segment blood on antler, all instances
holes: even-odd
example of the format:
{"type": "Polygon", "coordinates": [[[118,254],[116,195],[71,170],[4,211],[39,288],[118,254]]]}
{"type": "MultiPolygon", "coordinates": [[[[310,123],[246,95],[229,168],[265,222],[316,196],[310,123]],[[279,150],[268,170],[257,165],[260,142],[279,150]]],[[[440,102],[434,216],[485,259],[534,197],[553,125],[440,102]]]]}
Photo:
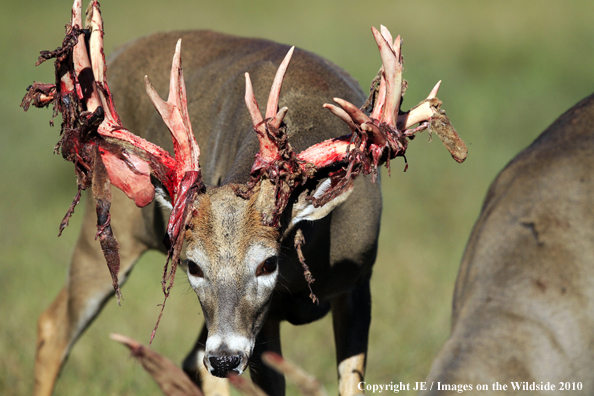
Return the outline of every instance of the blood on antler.
{"type": "Polygon", "coordinates": [[[238,188],[237,193],[241,196],[248,197],[252,192],[254,187],[267,177],[275,187],[275,205],[271,213],[264,214],[262,220],[265,224],[275,227],[279,227],[279,219],[287,204],[292,193],[297,186],[304,183],[314,175],[314,169],[304,161],[300,160],[289,143],[283,119],[289,109],[285,106],[279,110],[278,105],[283,79],[294,51],[294,46],[288,52],[278,69],[273,81],[267,104],[265,116],[263,119],[254,94],[249,73],[245,73],[246,85],[245,102],[252,120],[254,129],[258,136],[259,142],[259,150],[255,157],[255,161],[251,170],[251,178],[245,188],[238,188]]]}
{"type": "Polygon", "coordinates": [[[345,122],[352,131],[350,135],[326,141],[311,147],[299,154],[298,158],[307,162],[318,168],[326,167],[338,162],[347,162],[347,167],[331,175],[333,182],[331,187],[318,197],[312,199],[315,206],[321,206],[350,187],[354,178],[360,173],[376,175],[378,166],[384,163],[389,167],[389,161],[397,156],[404,156],[407,148],[408,139],[412,139],[415,134],[428,128],[436,132],[457,162],[463,162],[467,154],[467,148],[454,129],[440,106],[441,102],[436,97],[441,81],[436,84],[427,98],[408,112],[400,112],[400,105],[407,84],[402,77],[401,39],[399,35],[392,43],[392,37],[387,28],[381,25],[381,33],[372,26],[372,31],[380,52],[383,65],[379,73],[380,79],[378,87],[372,87],[372,96],[375,96],[375,103],[370,116],[348,101],[338,98],[333,99],[340,107],[329,104],[323,104],[326,108],[345,122]],[[420,124],[415,128],[411,128],[416,124],[420,124]]]}
{"type": "Polygon", "coordinates": [[[393,41],[389,30],[381,25],[381,33],[373,27],[372,31],[380,52],[382,63],[378,88],[372,86],[375,99],[373,110],[369,116],[348,101],[338,98],[333,98],[340,107],[328,104],[323,105],[346,123],[351,130],[351,134],[319,143],[296,155],[287,141],[282,122],[288,108],[278,109],[278,100],[283,78],[293,52],[292,47],[280,66],[274,80],[263,120],[255,98],[249,76],[246,72],[246,104],[261,146],[252,169],[252,179],[248,186],[253,186],[265,176],[276,185],[276,201],[275,216],[269,219],[270,225],[278,226],[278,217],[283,211],[294,188],[317,175],[320,170],[345,166],[330,173],[330,185],[326,184],[308,196],[315,206],[322,206],[351,188],[354,178],[360,173],[371,174],[375,181],[378,166],[384,163],[389,167],[389,161],[397,156],[404,156],[408,142],[417,133],[429,128],[437,133],[457,162],[463,162],[467,154],[466,146],[459,137],[441,108],[441,101],[435,97],[442,81],[437,83],[426,99],[405,114],[399,110],[406,83],[402,78],[403,66],[400,35],[393,41]]]}
{"type": "Polygon", "coordinates": [[[46,106],[53,102],[56,112],[63,114],[62,136],[56,147],[66,159],[75,164],[79,191],[60,226],[60,233],[67,224],[80,198],[80,191],[92,187],[97,209],[98,223],[97,233],[113,280],[113,285],[119,300],[120,294],[117,275],[119,270],[118,244],[111,230],[109,213],[111,198],[110,183],[119,188],[140,207],[148,205],[154,198],[155,190],[150,178],[151,174],[161,182],[173,200],[173,210],[168,224],[165,242],[169,250],[168,260],[164,270],[163,287],[166,297],[172,284],[183,240],[180,236],[180,232],[189,217],[188,202],[192,202],[197,194],[205,189],[201,180],[199,161],[199,149],[193,135],[187,109],[187,101],[181,66],[181,39],[177,44],[172,66],[169,96],[167,102],[160,99],[149,81],[145,77],[147,93],[171,132],[174,144],[175,158],[163,149],[135,135],[123,127],[116,111],[106,78],[106,66],[103,45],[103,26],[98,1],[92,1],[87,9],[86,28],[82,29],[82,9],[81,0],[74,0],[72,15],[62,47],[50,52],[42,52],[37,65],[48,59],[55,58],[56,84],[32,84],[21,104],[26,110],[32,102],[37,107],[46,106]],[[173,264],[168,272],[169,260],[173,264]]]}

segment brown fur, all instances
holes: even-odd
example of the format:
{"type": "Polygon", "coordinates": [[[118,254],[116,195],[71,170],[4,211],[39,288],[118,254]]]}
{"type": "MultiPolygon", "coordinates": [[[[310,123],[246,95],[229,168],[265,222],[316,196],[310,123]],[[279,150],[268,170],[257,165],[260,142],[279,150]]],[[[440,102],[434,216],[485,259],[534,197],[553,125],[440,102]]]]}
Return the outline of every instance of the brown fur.
{"type": "Polygon", "coordinates": [[[199,195],[193,206],[193,215],[185,235],[188,245],[202,244],[204,249],[211,252],[216,250],[215,244],[219,241],[230,239],[234,244],[229,248],[234,252],[245,253],[253,240],[278,241],[279,234],[276,228],[261,224],[262,212],[255,206],[259,194],[254,194],[249,200],[245,200],[235,195],[233,187],[228,185],[218,188],[209,188],[206,194],[199,195]],[[212,213],[214,206],[210,203],[214,200],[222,204],[216,215],[212,213]],[[230,224],[229,220],[236,220],[230,224]]]}
{"type": "MultiPolygon", "coordinates": [[[[427,380],[451,384],[488,384],[490,391],[475,394],[501,394],[491,388],[495,381],[509,386],[506,394],[566,394],[559,387],[560,382],[581,382],[583,389],[572,394],[594,394],[594,331],[594,128],[594,94],[574,106],[553,123],[535,142],[516,157],[499,175],[490,188],[464,254],[454,293],[451,336],[435,360],[427,380]],[[550,382],[556,386],[556,392],[513,392],[510,381],[550,382]]],[[[433,391],[437,395],[458,393],[433,391]]]]}

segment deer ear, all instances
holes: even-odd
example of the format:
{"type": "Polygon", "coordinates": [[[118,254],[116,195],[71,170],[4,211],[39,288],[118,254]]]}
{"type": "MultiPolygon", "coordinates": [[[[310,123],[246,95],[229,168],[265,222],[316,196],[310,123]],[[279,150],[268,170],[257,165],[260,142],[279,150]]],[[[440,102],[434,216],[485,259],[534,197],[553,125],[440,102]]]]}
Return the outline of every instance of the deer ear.
{"type": "MultiPolygon", "coordinates": [[[[318,220],[323,218],[340,205],[350,196],[353,187],[351,186],[344,191],[339,195],[325,204],[319,207],[315,207],[311,200],[306,199],[306,193],[301,194],[292,209],[292,217],[290,227],[291,228],[298,223],[305,220],[310,221],[318,220]]],[[[323,181],[314,194],[314,198],[318,198],[330,189],[332,180],[329,178],[323,181]]]]}

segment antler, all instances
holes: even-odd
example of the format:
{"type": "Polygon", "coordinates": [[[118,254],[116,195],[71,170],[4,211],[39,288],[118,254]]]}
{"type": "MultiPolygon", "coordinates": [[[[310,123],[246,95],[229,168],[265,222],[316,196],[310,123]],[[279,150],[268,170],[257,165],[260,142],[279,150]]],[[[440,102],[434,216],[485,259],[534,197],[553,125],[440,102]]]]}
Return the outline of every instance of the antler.
{"type": "Polygon", "coordinates": [[[164,242],[169,251],[162,281],[162,286],[165,297],[157,323],[150,338],[152,342],[170,291],[173,284],[180,253],[183,245],[183,240],[180,236],[181,231],[191,218],[191,204],[198,194],[205,191],[205,187],[202,182],[199,160],[200,151],[192,130],[187,107],[187,98],[181,63],[181,38],[177,43],[171,71],[169,95],[166,102],[161,99],[146,75],[145,78],[145,86],[147,94],[169,129],[173,139],[176,164],[174,168],[167,171],[172,175],[161,180],[168,190],[170,195],[173,199],[173,207],[169,219],[166,236],[164,242]],[[171,260],[172,265],[168,272],[168,265],[171,260]]]}
{"type": "Polygon", "coordinates": [[[291,47],[278,69],[273,82],[269,96],[264,120],[262,117],[256,100],[254,94],[249,73],[245,73],[246,85],[245,101],[254,126],[254,130],[258,133],[260,149],[256,156],[255,162],[252,168],[252,173],[280,159],[279,149],[281,148],[276,142],[278,139],[278,129],[281,125],[288,108],[284,107],[277,112],[282,82],[295,48],[291,47]]]}
{"type": "Polygon", "coordinates": [[[350,187],[354,178],[361,172],[375,176],[378,166],[384,163],[389,167],[389,161],[397,156],[404,156],[408,143],[407,139],[428,128],[436,132],[457,162],[463,162],[467,154],[467,149],[441,108],[441,101],[435,97],[442,81],[437,83],[425,100],[406,113],[400,113],[401,98],[407,85],[402,77],[401,39],[399,35],[392,43],[392,37],[387,28],[381,25],[381,33],[372,26],[372,32],[379,49],[383,64],[380,73],[379,87],[372,87],[371,97],[375,96],[375,104],[369,116],[350,102],[337,98],[333,99],[340,107],[328,104],[323,105],[346,123],[353,132],[349,135],[322,142],[311,147],[299,154],[298,158],[312,164],[317,168],[324,168],[337,163],[348,162],[347,168],[333,175],[332,187],[317,198],[312,198],[315,206],[321,206],[350,187]],[[417,123],[418,127],[412,128],[417,123]]]}
{"type": "Polygon", "coordinates": [[[379,49],[382,62],[378,87],[372,89],[371,98],[375,97],[375,103],[369,116],[350,102],[339,98],[333,98],[340,107],[328,104],[323,106],[346,123],[351,130],[351,134],[319,143],[296,155],[287,141],[282,122],[288,108],[277,110],[282,80],[293,52],[292,47],[279,67],[272,86],[264,120],[262,117],[255,98],[249,76],[246,72],[246,103],[261,147],[252,168],[252,177],[246,191],[238,191],[242,195],[248,195],[256,183],[264,178],[270,179],[276,187],[276,205],[273,215],[263,220],[269,225],[278,226],[278,218],[284,209],[293,190],[323,169],[332,169],[343,164],[347,167],[330,173],[331,181],[309,196],[315,206],[321,206],[351,188],[354,179],[359,173],[372,174],[374,181],[377,173],[377,167],[384,163],[389,167],[389,161],[397,156],[404,156],[410,139],[417,133],[429,128],[437,133],[457,162],[464,162],[468,151],[441,108],[441,101],[436,97],[441,81],[436,84],[426,99],[405,114],[400,112],[401,100],[407,85],[402,77],[403,67],[400,35],[393,41],[388,29],[381,25],[381,33],[372,26],[372,32],[379,49]]]}
{"type": "Polygon", "coordinates": [[[54,103],[54,113],[61,112],[63,117],[62,136],[56,147],[66,159],[75,164],[79,190],[60,227],[60,233],[67,224],[80,198],[80,191],[92,187],[98,218],[98,236],[107,262],[119,303],[120,293],[117,276],[119,269],[118,244],[111,230],[109,212],[111,199],[110,184],[120,188],[140,207],[148,205],[154,199],[155,189],[150,179],[151,173],[164,185],[173,200],[173,209],[169,221],[165,240],[169,253],[164,272],[163,287],[166,298],[172,285],[182,243],[179,233],[189,218],[188,204],[204,189],[199,166],[199,149],[193,135],[187,109],[187,100],[181,65],[181,39],[177,44],[172,66],[169,96],[166,102],[161,100],[146,77],[145,82],[148,95],[170,130],[174,143],[175,159],[165,150],[135,135],[123,127],[116,110],[106,77],[106,65],[103,47],[103,25],[98,1],[94,0],[88,5],[86,23],[88,29],[82,29],[82,11],[81,0],[74,0],[71,19],[62,47],[50,52],[42,52],[37,64],[55,57],[56,84],[33,83],[21,104],[26,110],[32,102],[37,108],[54,103]],[[170,259],[173,264],[168,272],[168,266],[170,259]]]}
{"type": "Polygon", "coordinates": [[[308,167],[306,163],[298,159],[296,154],[288,141],[283,119],[289,109],[285,107],[278,110],[279,97],[284,77],[295,48],[291,47],[278,69],[273,81],[266,108],[265,118],[262,118],[253,90],[249,73],[245,73],[246,85],[245,102],[252,120],[254,129],[258,136],[260,147],[251,170],[251,179],[245,188],[238,188],[237,193],[245,198],[251,194],[255,185],[264,178],[268,179],[274,184],[276,201],[272,212],[264,215],[263,222],[274,227],[279,227],[279,218],[287,204],[294,188],[303,183],[313,176],[313,168],[308,167]]]}

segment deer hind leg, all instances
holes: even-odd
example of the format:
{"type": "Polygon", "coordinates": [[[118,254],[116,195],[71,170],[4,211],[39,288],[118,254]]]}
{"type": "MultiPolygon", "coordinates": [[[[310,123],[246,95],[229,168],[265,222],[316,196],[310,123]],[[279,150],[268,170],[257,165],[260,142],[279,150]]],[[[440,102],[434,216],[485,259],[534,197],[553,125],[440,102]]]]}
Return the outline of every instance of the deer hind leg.
{"type": "MultiPolygon", "coordinates": [[[[52,393],[56,380],[73,344],[98,314],[107,300],[114,295],[112,283],[99,242],[94,240],[96,232],[96,218],[94,201],[90,198],[87,199],[82,228],[72,256],[66,283],[54,301],[39,317],[36,358],[35,363],[35,387],[34,394],[48,396],[52,393]]],[[[147,248],[147,244],[142,242],[144,236],[143,232],[142,211],[138,208],[118,190],[113,189],[112,213],[112,227],[119,242],[121,263],[119,279],[120,284],[124,283],[135,262],[147,248]]]]}
{"type": "Polygon", "coordinates": [[[339,396],[348,396],[363,393],[359,386],[364,379],[367,349],[369,328],[371,319],[371,299],[369,277],[362,278],[354,290],[336,297],[332,301],[332,308],[333,322],[338,368],[339,396]]]}
{"type": "Polygon", "coordinates": [[[204,325],[193,350],[185,358],[182,366],[187,375],[199,386],[205,395],[210,396],[229,396],[230,394],[228,380],[216,377],[210,374],[204,365],[203,361],[205,352],[205,346],[208,333],[205,325],[204,325]]]}

